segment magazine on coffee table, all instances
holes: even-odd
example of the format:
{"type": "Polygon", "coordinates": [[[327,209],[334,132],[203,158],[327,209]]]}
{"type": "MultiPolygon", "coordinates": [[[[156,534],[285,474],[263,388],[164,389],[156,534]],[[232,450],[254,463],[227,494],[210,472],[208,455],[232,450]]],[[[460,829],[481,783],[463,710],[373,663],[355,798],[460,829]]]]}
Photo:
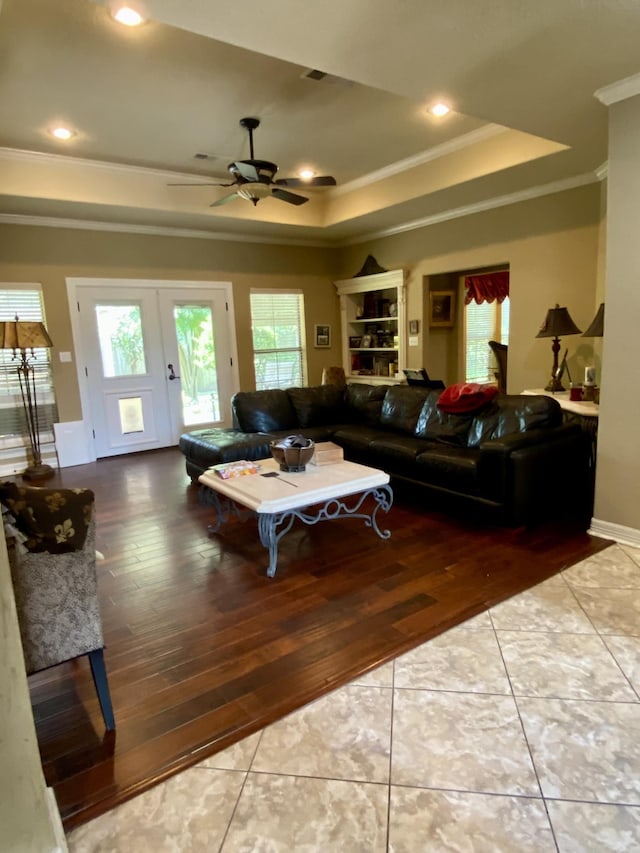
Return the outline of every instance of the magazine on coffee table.
{"type": "Polygon", "coordinates": [[[222,463],[213,466],[207,470],[214,472],[223,479],[230,479],[242,476],[259,473],[260,469],[260,465],[256,461],[239,460],[234,462],[222,463]]]}

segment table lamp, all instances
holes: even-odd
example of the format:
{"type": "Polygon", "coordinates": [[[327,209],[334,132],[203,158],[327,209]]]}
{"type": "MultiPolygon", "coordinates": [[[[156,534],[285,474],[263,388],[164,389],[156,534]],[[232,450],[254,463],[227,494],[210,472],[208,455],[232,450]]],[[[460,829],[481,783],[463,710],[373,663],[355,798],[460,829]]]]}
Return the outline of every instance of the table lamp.
{"type": "Polygon", "coordinates": [[[558,371],[558,354],[560,350],[560,343],[559,338],[566,335],[577,334],[581,331],[572,320],[566,307],[560,307],[557,303],[554,308],[548,310],[544,321],[536,337],[540,338],[549,337],[553,338],[552,346],[553,358],[551,377],[545,389],[553,393],[564,391],[558,371]]]}
{"type": "Polygon", "coordinates": [[[586,331],[582,333],[582,337],[603,337],[604,317],[604,303],[601,303],[594,318],[586,331]]]}

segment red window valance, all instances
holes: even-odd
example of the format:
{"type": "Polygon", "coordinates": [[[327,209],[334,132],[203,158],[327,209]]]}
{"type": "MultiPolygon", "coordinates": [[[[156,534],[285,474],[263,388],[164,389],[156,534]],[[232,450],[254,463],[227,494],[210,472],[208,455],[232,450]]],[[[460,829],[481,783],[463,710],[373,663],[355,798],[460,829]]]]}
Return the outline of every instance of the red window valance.
{"type": "Polygon", "coordinates": [[[509,294],[509,271],[496,272],[466,276],[465,281],[466,294],[465,299],[465,305],[473,301],[479,304],[486,301],[490,303],[496,300],[501,304],[509,294]]]}

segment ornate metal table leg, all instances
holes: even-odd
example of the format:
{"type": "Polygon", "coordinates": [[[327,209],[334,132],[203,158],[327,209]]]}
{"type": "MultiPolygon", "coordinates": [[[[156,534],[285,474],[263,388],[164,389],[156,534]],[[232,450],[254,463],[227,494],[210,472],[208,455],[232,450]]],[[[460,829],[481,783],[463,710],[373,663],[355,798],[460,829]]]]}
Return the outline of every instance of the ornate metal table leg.
{"type": "Polygon", "coordinates": [[[387,513],[392,506],[393,494],[390,486],[386,485],[360,493],[354,507],[349,507],[340,499],[331,499],[311,513],[304,507],[274,514],[258,514],[259,533],[261,544],[269,550],[269,564],[266,575],[274,577],[277,566],[277,548],[279,540],[290,530],[296,517],[310,527],[321,521],[347,517],[363,519],[366,526],[371,527],[380,538],[387,539],[392,535],[388,529],[381,530],[377,522],[377,514],[380,509],[387,513]],[[367,497],[372,497],[376,505],[370,513],[359,511],[367,497]]]}
{"type": "Polygon", "coordinates": [[[202,505],[213,507],[216,513],[216,518],[215,522],[207,526],[208,533],[217,533],[225,522],[233,515],[243,521],[255,515],[253,511],[239,507],[234,501],[203,485],[201,485],[199,493],[199,501],[202,505]]]}
{"type": "Polygon", "coordinates": [[[258,524],[260,543],[269,550],[269,565],[267,569],[267,575],[272,578],[275,574],[277,566],[277,548],[279,540],[290,530],[296,516],[296,511],[272,514],[259,514],[258,519],[258,524]],[[277,528],[283,526],[279,532],[277,528]]]}

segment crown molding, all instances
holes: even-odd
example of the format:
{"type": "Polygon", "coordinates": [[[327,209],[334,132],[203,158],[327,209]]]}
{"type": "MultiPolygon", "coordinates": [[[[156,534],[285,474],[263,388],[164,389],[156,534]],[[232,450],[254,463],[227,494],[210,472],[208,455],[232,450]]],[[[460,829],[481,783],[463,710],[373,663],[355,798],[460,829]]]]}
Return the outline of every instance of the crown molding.
{"type": "Polygon", "coordinates": [[[254,243],[274,245],[286,245],[317,248],[330,248],[332,244],[322,241],[307,240],[292,238],[259,236],[234,232],[217,232],[186,228],[150,225],[144,225],[63,218],[0,213],[0,224],[73,229],[159,236],[202,239],[232,242],[254,243]]]}
{"type": "Polygon", "coordinates": [[[57,166],[66,165],[101,170],[105,169],[126,174],[144,175],[159,178],[163,180],[188,178],[196,180],[207,181],[213,179],[226,179],[227,175],[223,176],[209,174],[185,172],[176,172],[108,161],[95,160],[64,155],[40,152],[4,147],[0,147],[0,159],[57,166]]]}
{"type": "Polygon", "coordinates": [[[370,240],[393,236],[455,219],[464,217],[544,196],[566,191],[606,179],[608,163],[604,163],[595,171],[523,190],[440,212],[430,216],[410,221],[385,229],[363,233],[352,238],[328,240],[304,240],[293,238],[266,237],[236,232],[217,232],[186,228],[150,225],[142,225],[15,214],[0,214],[0,224],[4,224],[117,232],[122,233],[189,238],[275,245],[300,246],[318,248],[337,248],[361,243],[370,240]]]}
{"type": "Polygon", "coordinates": [[[595,169],[595,174],[600,181],[607,179],[608,175],[608,168],[609,166],[608,161],[604,161],[600,166],[595,169]]]}
{"type": "Polygon", "coordinates": [[[330,194],[335,197],[364,187],[409,170],[452,153],[459,151],[508,131],[509,129],[497,124],[488,124],[476,130],[460,136],[408,158],[401,160],[369,173],[363,176],[331,189],[330,194]]]}
{"type": "Polygon", "coordinates": [[[598,178],[595,172],[588,173],[530,188],[452,209],[386,229],[367,233],[340,243],[341,246],[358,244],[366,240],[378,239],[408,232],[443,222],[510,205],[540,197],[570,190],[582,186],[597,182],[598,178]]]}
{"type": "Polygon", "coordinates": [[[640,74],[636,74],[618,81],[595,91],[594,96],[604,105],[609,106],[620,101],[625,100],[634,96],[640,94],[640,74]]]}

